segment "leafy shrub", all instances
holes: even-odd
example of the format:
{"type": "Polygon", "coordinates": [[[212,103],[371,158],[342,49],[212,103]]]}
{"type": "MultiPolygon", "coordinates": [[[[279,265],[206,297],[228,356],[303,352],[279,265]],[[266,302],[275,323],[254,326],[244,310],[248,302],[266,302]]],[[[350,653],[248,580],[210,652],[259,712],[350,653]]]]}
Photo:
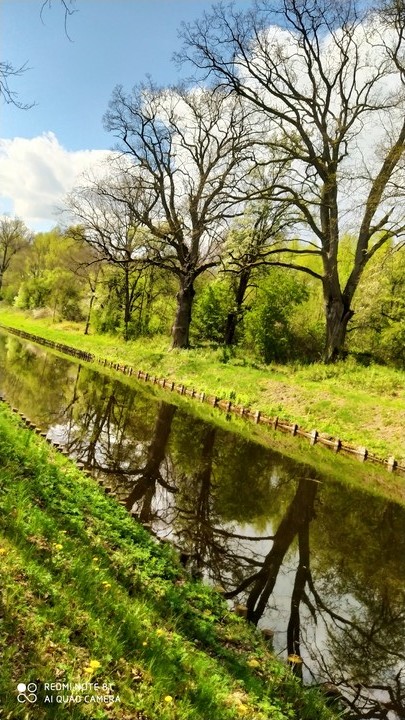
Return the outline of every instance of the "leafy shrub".
{"type": "Polygon", "coordinates": [[[231,310],[232,304],[232,297],[230,293],[229,285],[227,281],[216,279],[204,287],[198,296],[194,306],[192,326],[193,339],[202,341],[223,342],[226,324],[228,314],[231,310]]]}
{"type": "Polygon", "coordinates": [[[292,317],[294,309],[308,298],[309,294],[305,283],[289,272],[272,269],[261,283],[257,293],[256,300],[252,307],[246,314],[244,322],[245,344],[267,363],[274,361],[279,362],[285,362],[297,356],[296,349],[297,334],[294,330],[292,324],[292,317]]]}

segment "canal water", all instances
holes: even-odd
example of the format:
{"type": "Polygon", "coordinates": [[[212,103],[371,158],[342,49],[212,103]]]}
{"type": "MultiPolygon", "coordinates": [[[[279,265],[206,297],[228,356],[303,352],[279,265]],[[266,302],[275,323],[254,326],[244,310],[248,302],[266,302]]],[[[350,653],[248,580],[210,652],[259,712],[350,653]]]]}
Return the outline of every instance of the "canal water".
{"type": "Polygon", "coordinates": [[[405,509],[399,504],[373,496],[325,476],[243,436],[243,432],[223,429],[153,395],[135,381],[115,379],[0,331],[0,393],[78,459],[124,503],[130,513],[177,547],[192,574],[222,588],[230,602],[246,606],[249,620],[272,632],[274,651],[284,660],[293,653],[304,660],[294,668],[304,681],[322,685],[329,693],[344,696],[348,708],[346,718],[405,719],[405,509]]]}

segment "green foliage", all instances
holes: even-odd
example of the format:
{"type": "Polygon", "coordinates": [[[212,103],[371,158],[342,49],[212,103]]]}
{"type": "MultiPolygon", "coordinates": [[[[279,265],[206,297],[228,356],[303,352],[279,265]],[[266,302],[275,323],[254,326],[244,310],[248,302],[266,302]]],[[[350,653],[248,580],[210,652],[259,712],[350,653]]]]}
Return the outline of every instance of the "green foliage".
{"type": "Polygon", "coordinates": [[[377,253],[364,275],[355,307],[355,314],[349,348],[361,361],[369,363],[373,358],[381,363],[387,363],[405,369],[405,273],[404,250],[399,250],[392,246],[377,253]]]}
{"type": "MultiPolygon", "coordinates": [[[[128,307],[130,315],[128,320],[127,339],[133,339],[143,336],[151,336],[170,331],[170,323],[173,317],[175,304],[175,289],[173,281],[161,272],[150,268],[138,273],[134,273],[129,279],[130,302],[128,307]]],[[[98,302],[93,315],[93,322],[96,332],[103,334],[125,335],[125,277],[120,269],[110,267],[106,272],[104,282],[98,293],[98,302]]]]}
{"type": "Polygon", "coordinates": [[[24,309],[34,309],[48,307],[53,311],[54,318],[60,320],[64,319],[69,320],[83,320],[83,315],[80,300],[80,293],[77,280],[72,274],[65,270],[58,268],[51,270],[46,270],[38,277],[31,277],[21,284],[19,291],[14,303],[17,308],[24,309]]]}
{"type": "Polygon", "coordinates": [[[193,314],[192,332],[195,340],[200,341],[223,342],[227,316],[232,308],[232,296],[230,289],[229,282],[221,278],[206,284],[201,291],[196,299],[193,314]]]}
{"type": "Polygon", "coordinates": [[[12,292],[17,289],[12,284],[6,297],[18,308],[31,310],[41,308],[47,308],[52,312],[54,319],[81,320],[83,316],[81,307],[82,303],[83,289],[79,279],[72,270],[71,261],[73,241],[62,234],[57,228],[49,232],[37,234],[29,248],[24,253],[17,292],[12,292]]]}
{"type": "Polygon", "coordinates": [[[267,363],[274,361],[279,362],[285,362],[297,356],[295,344],[297,339],[292,326],[292,315],[295,308],[308,298],[308,289],[302,280],[291,274],[272,268],[259,285],[256,300],[251,309],[246,314],[244,323],[245,331],[245,341],[248,347],[267,363]]]}

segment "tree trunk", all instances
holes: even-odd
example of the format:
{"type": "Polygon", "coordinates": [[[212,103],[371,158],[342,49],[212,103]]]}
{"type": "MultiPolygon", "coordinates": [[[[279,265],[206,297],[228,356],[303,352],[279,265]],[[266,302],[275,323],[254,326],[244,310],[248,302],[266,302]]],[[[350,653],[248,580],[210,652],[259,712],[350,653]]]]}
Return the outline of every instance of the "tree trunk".
{"type": "Polygon", "coordinates": [[[95,294],[93,292],[90,299],[90,301],[89,306],[84,333],[86,335],[88,335],[90,325],[92,309],[95,298],[95,294]]]}
{"type": "Polygon", "coordinates": [[[342,354],[346,337],[347,329],[348,324],[354,313],[350,308],[350,304],[345,302],[343,297],[328,297],[325,301],[326,327],[326,343],[324,359],[326,363],[331,363],[336,361],[342,354]]]}
{"type": "Polygon", "coordinates": [[[194,279],[181,278],[181,285],[176,297],[177,299],[177,307],[175,320],[172,329],[172,348],[185,348],[189,347],[189,335],[192,313],[192,305],[195,294],[193,285],[194,279]]]}
{"type": "Polygon", "coordinates": [[[131,302],[130,298],[129,275],[129,270],[128,265],[125,265],[124,276],[125,286],[124,291],[125,295],[124,308],[124,340],[128,342],[128,328],[131,317],[131,302]]]}
{"type": "Polygon", "coordinates": [[[250,277],[251,271],[250,269],[244,269],[239,276],[239,280],[235,295],[235,310],[228,313],[226,326],[224,336],[224,344],[228,346],[233,344],[237,325],[241,314],[242,306],[250,277]]]}

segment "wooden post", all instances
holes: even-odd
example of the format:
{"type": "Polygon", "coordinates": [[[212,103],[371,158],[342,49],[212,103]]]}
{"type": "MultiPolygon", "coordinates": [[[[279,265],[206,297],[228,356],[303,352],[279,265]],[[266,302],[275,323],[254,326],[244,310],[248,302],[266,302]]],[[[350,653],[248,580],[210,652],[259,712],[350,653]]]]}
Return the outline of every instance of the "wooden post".
{"type": "Polygon", "coordinates": [[[336,440],[334,444],[334,450],[337,454],[341,449],[342,444],[340,439],[336,439],[336,440]]]}
{"type": "Polygon", "coordinates": [[[315,445],[317,441],[318,437],[318,432],[316,429],[312,431],[311,435],[311,439],[310,443],[311,445],[315,445]]]}
{"type": "Polygon", "coordinates": [[[226,407],[226,411],[229,413],[231,409],[232,402],[230,401],[229,400],[226,407]]]}
{"type": "Polygon", "coordinates": [[[389,471],[391,472],[395,470],[398,464],[398,463],[394,457],[392,456],[390,456],[387,461],[387,466],[389,471]]]}
{"type": "Polygon", "coordinates": [[[264,640],[270,644],[272,644],[274,639],[274,632],[272,629],[268,628],[262,628],[261,631],[264,640]]]}
{"type": "Polygon", "coordinates": [[[260,423],[261,413],[262,412],[258,411],[255,414],[255,422],[256,424],[260,423]]]}
{"type": "Polygon", "coordinates": [[[205,398],[205,393],[203,392],[201,392],[200,397],[200,402],[204,402],[205,398]]]}
{"type": "Polygon", "coordinates": [[[170,390],[173,391],[175,386],[175,383],[173,382],[171,382],[170,390]]]}
{"type": "Polygon", "coordinates": [[[358,453],[360,457],[359,459],[363,462],[367,459],[368,453],[367,449],[364,447],[359,447],[358,449],[358,453]]]}
{"type": "Polygon", "coordinates": [[[291,432],[294,437],[297,433],[298,428],[298,424],[294,424],[293,423],[291,432]]]}
{"type": "Polygon", "coordinates": [[[277,429],[278,423],[278,416],[276,416],[276,418],[274,420],[274,429],[277,429]]]}
{"type": "Polygon", "coordinates": [[[216,407],[218,403],[218,397],[216,396],[214,396],[213,401],[213,407],[216,407]]]}

